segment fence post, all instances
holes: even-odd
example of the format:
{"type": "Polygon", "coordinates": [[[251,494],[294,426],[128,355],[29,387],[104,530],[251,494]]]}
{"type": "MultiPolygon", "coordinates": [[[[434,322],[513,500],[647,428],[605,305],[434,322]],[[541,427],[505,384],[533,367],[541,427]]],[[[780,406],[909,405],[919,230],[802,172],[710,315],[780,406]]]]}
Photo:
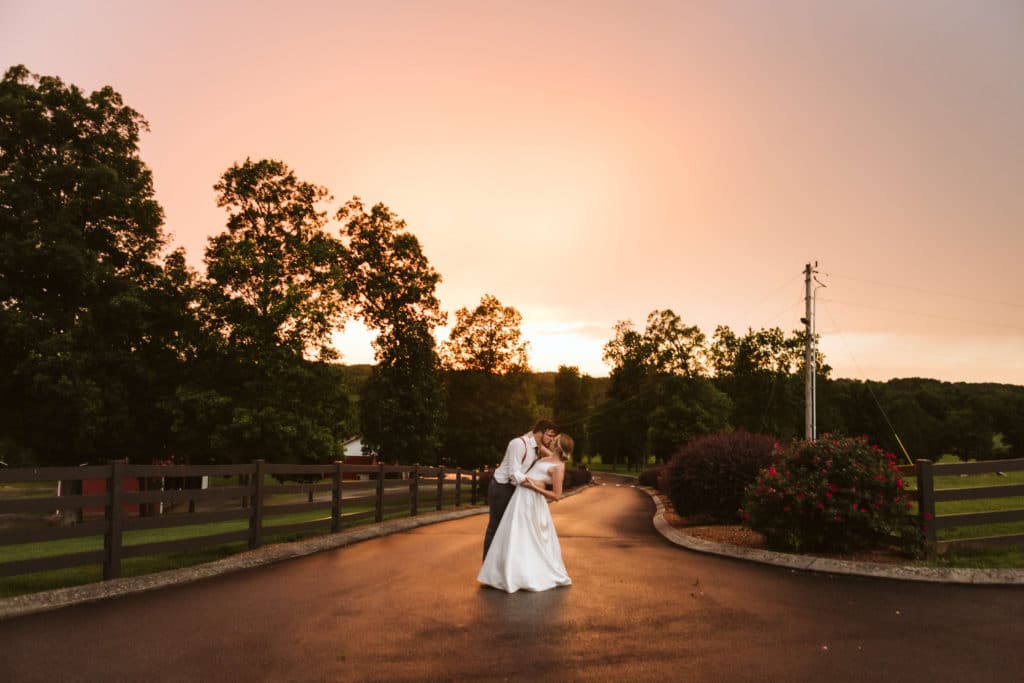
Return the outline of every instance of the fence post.
{"type": "Polygon", "coordinates": [[[443,489],[445,478],[445,469],[443,466],[439,466],[438,471],[437,487],[436,510],[440,511],[442,509],[443,497],[443,489]]]}
{"type": "Polygon", "coordinates": [[[934,553],[936,549],[937,537],[935,519],[935,507],[933,462],[927,459],[919,459],[915,461],[917,468],[917,480],[919,517],[924,533],[929,552],[934,553]]]}
{"type": "Polygon", "coordinates": [[[260,459],[253,462],[254,470],[250,487],[251,497],[250,532],[249,549],[259,548],[262,544],[263,491],[264,461],[260,459]]]}
{"type": "Polygon", "coordinates": [[[376,498],[375,521],[379,522],[383,521],[383,507],[384,485],[384,463],[379,463],[378,468],[377,493],[376,498]]]}
{"type": "Polygon", "coordinates": [[[461,479],[462,475],[461,471],[461,467],[456,467],[455,473],[456,477],[455,489],[454,504],[455,507],[461,507],[461,485],[462,481],[461,479]]]}
{"type": "Polygon", "coordinates": [[[418,482],[419,476],[418,469],[418,465],[415,465],[411,473],[410,490],[410,516],[416,516],[418,513],[418,482]]]}
{"type": "Polygon", "coordinates": [[[341,509],[342,487],[342,461],[334,461],[334,477],[332,489],[332,518],[331,529],[332,533],[338,533],[341,529],[341,509]]]}
{"type": "Polygon", "coordinates": [[[471,505],[477,505],[478,483],[478,470],[474,469],[471,475],[471,505]]]}
{"type": "Polygon", "coordinates": [[[925,540],[928,545],[928,553],[935,553],[938,538],[935,531],[935,476],[932,470],[932,461],[928,460],[913,461],[918,468],[918,514],[921,520],[921,525],[925,532],[925,540]]]}
{"type": "Polygon", "coordinates": [[[122,548],[123,506],[122,501],[124,470],[127,460],[110,460],[110,476],[107,483],[107,488],[109,505],[106,509],[106,516],[107,528],[104,538],[104,552],[103,579],[108,580],[120,577],[121,573],[120,565],[122,548]]]}

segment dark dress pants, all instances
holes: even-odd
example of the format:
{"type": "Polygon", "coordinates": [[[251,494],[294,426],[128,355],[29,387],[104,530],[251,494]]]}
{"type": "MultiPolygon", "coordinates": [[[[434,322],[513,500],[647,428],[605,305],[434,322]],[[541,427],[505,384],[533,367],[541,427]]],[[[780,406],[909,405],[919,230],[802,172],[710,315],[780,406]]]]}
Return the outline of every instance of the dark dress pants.
{"type": "Polygon", "coordinates": [[[489,522],[485,533],[483,557],[485,557],[505,511],[516,487],[511,484],[502,484],[492,480],[488,487],[489,522]]]}

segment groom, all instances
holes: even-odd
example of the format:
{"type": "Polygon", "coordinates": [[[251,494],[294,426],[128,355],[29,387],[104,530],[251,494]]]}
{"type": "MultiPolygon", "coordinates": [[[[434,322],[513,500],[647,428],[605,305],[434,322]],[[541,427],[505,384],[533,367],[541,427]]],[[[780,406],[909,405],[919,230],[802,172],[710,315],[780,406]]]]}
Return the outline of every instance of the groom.
{"type": "Polygon", "coordinates": [[[559,432],[557,427],[551,420],[539,419],[531,431],[510,441],[501,464],[494,470],[488,490],[489,520],[484,539],[484,558],[487,553],[505,510],[516,487],[526,479],[525,472],[538,458],[537,448],[538,442],[549,448],[559,432]]]}

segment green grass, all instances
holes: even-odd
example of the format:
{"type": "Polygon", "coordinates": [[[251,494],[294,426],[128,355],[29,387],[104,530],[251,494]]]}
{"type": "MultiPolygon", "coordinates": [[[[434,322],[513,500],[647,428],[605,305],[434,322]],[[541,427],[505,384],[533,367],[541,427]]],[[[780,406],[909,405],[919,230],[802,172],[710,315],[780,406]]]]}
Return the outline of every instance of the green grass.
{"type": "MultiPolygon", "coordinates": [[[[951,549],[941,555],[926,562],[927,566],[974,568],[1024,568],[1024,547],[1007,547],[982,550],[963,550],[951,549]]],[[[1001,476],[994,473],[984,474],[935,476],[935,490],[957,489],[1024,484],[1024,471],[1013,471],[1001,476]]],[[[963,501],[936,502],[936,515],[940,516],[966,513],[1024,509],[1024,496],[1015,496],[963,501]]],[[[936,534],[939,541],[952,541],[962,539],[1020,534],[1024,533],[1024,521],[955,527],[939,529],[936,534]]],[[[956,456],[944,455],[937,461],[941,464],[962,462],[956,456]]],[[[908,488],[916,489],[916,477],[905,477],[908,488]]]]}
{"type": "MultiPolygon", "coordinates": [[[[247,549],[247,542],[240,541],[186,552],[158,554],[126,559],[121,562],[122,577],[136,576],[213,561],[247,549]]],[[[86,584],[102,580],[102,566],[87,565],[9,577],[0,577],[0,598],[56,588],[86,584]]],[[[248,529],[248,519],[188,525],[186,514],[180,514],[183,523],[178,526],[149,530],[125,531],[123,538],[124,545],[128,546],[200,537],[248,529]]],[[[103,536],[95,536],[7,546],[3,547],[4,561],[12,561],[50,557],[74,553],[103,550],[103,536]]],[[[320,504],[317,509],[281,515],[264,516],[263,544],[287,542],[329,533],[315,529],[297,532],[274,533],[274,527],[330,519],[330,513],[320,504]]],[[[421,514],[435,511],[437,496],[436,487],[428,486],[420,488],[418,509],[421,514]]],[[[408,517],[408,503],[398,500],[385,507],[384,520],[408,517]]],[[[376,508],[372,499],[367,502],[343,503],[343,514],[372,511],[376,508]]],[[[306,501],[305,493],[273,496],[273,505],[306,501]]],[[[454,491],[446,487],[442,501],[444,509],[452,509],[454,505],[454,491]]],[[[346,522],[344,528],[373,523],[372,519],[346,522]]],[[[468,490],[464,490],[463,506],[470,506],[468,490]]]]}
{"type": "Polygon", "coordinates": [[[619,464],[613,469],[613,464],[598,464],[596,465],[589,465],[587,468],[593,472],[603,472],[635,476],[638,474],[635,470],[627,470],[626,464],[619,464]]]}
{"type": "Polygon", "coordinates": [[[1007,548],[999,549],[971,551],[965,550],[951,550],[927,562],[928,566],[938,567],[959,568],[1006,569],[1019,569],[1024,567],[1024,548],[1007,548]]]}

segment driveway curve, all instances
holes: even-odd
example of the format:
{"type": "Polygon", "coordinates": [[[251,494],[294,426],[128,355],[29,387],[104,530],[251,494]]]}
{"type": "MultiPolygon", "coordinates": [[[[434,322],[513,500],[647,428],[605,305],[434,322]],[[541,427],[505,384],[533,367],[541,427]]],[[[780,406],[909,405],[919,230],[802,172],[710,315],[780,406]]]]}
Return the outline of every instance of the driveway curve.
{"type": "Polygon", "coordinates": [[[1019,628],[1024,619],[1024,591],[1020,587],[925,584],[796,571],[685,551],[665,540],[650,524],[656,506],[645,492],[607,480],[551,507],[574,586],[536,594],[506,594],[478,586],[475,580],[486,516],[479,515],[414,529],[293,560],[155,591],[0,621],[0,679],[15,681],[656,681],[863,681],[908,680],[953,681],[1019,681],[1024,670],[1024,648],[1019,648],[1019,628]]]}

